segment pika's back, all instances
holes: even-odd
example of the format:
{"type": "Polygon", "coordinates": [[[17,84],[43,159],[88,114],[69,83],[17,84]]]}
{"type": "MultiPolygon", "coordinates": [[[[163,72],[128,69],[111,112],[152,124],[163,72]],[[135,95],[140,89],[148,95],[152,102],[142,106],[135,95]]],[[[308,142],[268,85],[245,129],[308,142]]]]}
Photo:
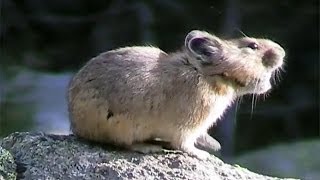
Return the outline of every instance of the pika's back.
{"type": "Polygon", "coordinates": [[[159,77],[161,72],[157,67],[159,62],[167,56],[167,54],[159,49],[154,47],[148,47],[136,46],[134,47],[129,47],[121,48],[103,53],[92,59],[76,74],[70,82],[69,85],[68,97],[69,103],[73,104],[72,100],[77,99],[77,96],[90,96],[90,98],[96,98],[109,103],[107,104],[114,106],[112,111],[119,111],[121,114],[126,108],[127,110],[140,105],[137,101],[128,101],[128,97],[131,97],[131,100],[143,96],[147,93],[146,89],[152,90],[155,94],[157,88],[159,87],[159,77]],[[122,108],[116,108],[118,107],[124,107],[122,108]]]}
{"type": "Polygon", "coordinates": [[[137,73],[143,71],[145,71],[151,68],[157,63],[157,61],[166,56],[166,53],[157,48],[153,47],[147,47],[138,46],[134,47],[129,47],[121,48],[103,53],[92,59],[76,74],[70,83],[71,87],[75,83],[79,83],[83,82],[87,80],[97,80],[99,79],[106,80],[105,77],[108,76],[108,79],[113,77],[115,79],[119,77],[118,75],[127,73],[128,74],[135,72],[137,73]]]}

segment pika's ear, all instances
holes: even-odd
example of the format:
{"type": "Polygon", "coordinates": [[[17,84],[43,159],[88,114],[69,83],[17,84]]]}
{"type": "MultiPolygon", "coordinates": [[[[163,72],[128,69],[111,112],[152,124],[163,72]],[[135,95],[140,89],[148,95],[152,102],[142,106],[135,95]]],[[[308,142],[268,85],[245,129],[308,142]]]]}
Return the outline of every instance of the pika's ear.
{"type": "Polygon", "coordinates": [[[212,63],[213,60],[217,60],[221,58],[222,56],[222,48],[221,44],[219,40],[213,36],[212,36],[207,33],[196,30],[195,30],[193,31],[192,31],[186,36],[185,41],[185,45],[188,50],[189,51],[197,57],[204,63],[212,63]]]}

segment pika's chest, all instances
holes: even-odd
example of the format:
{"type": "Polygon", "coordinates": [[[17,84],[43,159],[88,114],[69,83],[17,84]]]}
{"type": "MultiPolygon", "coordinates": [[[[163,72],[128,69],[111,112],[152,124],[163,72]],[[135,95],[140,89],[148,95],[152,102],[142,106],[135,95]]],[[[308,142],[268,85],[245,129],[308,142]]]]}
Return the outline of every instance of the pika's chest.
{"type": "Polygon", "coordinates": [[[231,103],[232,103],[233,99],[231,95],[229,96],[222,96],[212,95],[211,97],[207,99],[207,103],[206,106],[202,106],[200,112],[201,115],[195,117],[198,117],[195,119],[197,122],[197,128],[199,132],[204,132],[210,127],[216,123],[219,118],[220,118],[231,103]]]}
{"type": "Polygon", "coordinates": [[[210,121],[212,124],[212,121],[215,121],[221,117],[228,107],[232,104],[233,100],[232,94],[228,96],[212,96],[210,99],[210,104],[208,110],[207,116],[205,121],[210,121]]]}

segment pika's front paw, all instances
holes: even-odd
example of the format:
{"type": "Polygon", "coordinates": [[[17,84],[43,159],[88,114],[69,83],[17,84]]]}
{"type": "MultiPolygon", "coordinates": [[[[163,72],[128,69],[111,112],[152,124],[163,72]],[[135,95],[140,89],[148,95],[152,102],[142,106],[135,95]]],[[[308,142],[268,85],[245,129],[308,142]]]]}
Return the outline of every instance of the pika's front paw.
{"type": "Polygon", "coordinates": [[[174,148],[182,151],[186,153],[191,156],[195,157],[201,160],[205,160],[210,157],[210,154],[207,152],[199,149],[194,146],[194,143],[182,143],[181,146],[174,146],[174,148]]]}
{"type": "Polygon", "coordinates": [[[192,147],[185,149],[181,149],[188,154],[197,158],[201,160],[205,160],[209,158],[210,156],[210,154],[208,152],[198,149],[194,147],[190,148],[192,147]]]}
{"type": "Polygon", "coordinates": [[[196,146],[197,147],[203,150],[211,152],[218,151],[222,148],[221,147],[220,143],[208,134],[206,134],[208,133],[204,134],[197,138],[197,140],[195,144],[196,146]]]}

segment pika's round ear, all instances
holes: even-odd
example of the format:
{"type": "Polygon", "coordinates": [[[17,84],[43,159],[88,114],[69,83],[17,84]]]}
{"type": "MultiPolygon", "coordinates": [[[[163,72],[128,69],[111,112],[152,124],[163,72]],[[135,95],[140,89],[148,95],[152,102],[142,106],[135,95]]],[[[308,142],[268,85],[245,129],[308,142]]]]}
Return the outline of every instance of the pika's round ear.
{"type": "Polygon", "coordinates": [[[186,37],[185,40],[185,46],[188,47],[188,44],[190,40],[196,37],[201,36],[199,35],[203,33],[202,32],[198,30],[194,30],[190,32],[189,32],[186,37]]]}
{"type": "Polygon", "coordinates": [[[218,39],[211,35],[201,31],[196,30],[192,31],[186,36],[185,41],[185,45],[188,51],[189,51],[201,60],[206,63],[210,63],[214,60],[219,60],[222,56],[222,48],[221,44],[218,39]]]}

